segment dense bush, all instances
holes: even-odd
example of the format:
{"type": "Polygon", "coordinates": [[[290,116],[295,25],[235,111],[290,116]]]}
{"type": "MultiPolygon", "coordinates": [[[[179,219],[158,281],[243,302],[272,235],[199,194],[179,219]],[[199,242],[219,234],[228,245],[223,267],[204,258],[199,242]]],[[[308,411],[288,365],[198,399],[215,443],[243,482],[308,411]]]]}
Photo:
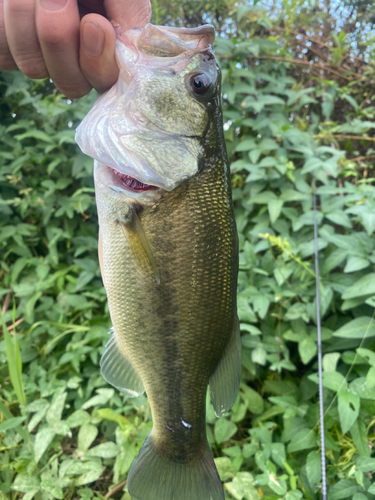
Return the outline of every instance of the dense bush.
{"type": "MultiPolygon", "coordinates": [[[[323,11],[313,11],[309,32],[302,27],[309,14],[298,2],[285,2],[279,16],[269,18],[260,4],[242,5],[234,13],[229,2],[207,2],[205,20],[213,20],[223,35],[216,42],[216,50],[223,74],[223,104],[227,145],[233,173],[232,184],[240,242],[240,269],[238,299],[244,353],[242,389],[231,413],[217,420],[209,401],[206,409],[208,435],[227,494],[231,499],[319,499],[321,487],[317,365],[314,247],[313,174],[317,184],[321,310],[323,341],[324,393],[329,499],[375,499],[375,352],[375,190],[374,186],[375,142],[374,67],[366,61],[374,48],[370,43],[361,54],[359,44],[348,43],[361,33],[328,30],[323,11]],[[316,35],[319,29],[325,31],[319,40],[316,35]]],[[[97,259],[97,223],[92,176],[92,161],[80,153],[74,141],[74,130],[95,99],[93,95],[73,103],[59,96],[48,81],[31,82],[17,73],[2,73],[0,83],[0,236],[1,260],[0,281],[4,320],[0,348],[0,432],[0,498],[49,499],[130,498],[123,490],[129,468],[152,424],[146,396],[129,400],[107,385],[99,373],[99,360],[108,337],[109,317],[97,259]]],[[[158,22],[171,21],[171,12],[159,1],[155,7],[158,22]]]]}

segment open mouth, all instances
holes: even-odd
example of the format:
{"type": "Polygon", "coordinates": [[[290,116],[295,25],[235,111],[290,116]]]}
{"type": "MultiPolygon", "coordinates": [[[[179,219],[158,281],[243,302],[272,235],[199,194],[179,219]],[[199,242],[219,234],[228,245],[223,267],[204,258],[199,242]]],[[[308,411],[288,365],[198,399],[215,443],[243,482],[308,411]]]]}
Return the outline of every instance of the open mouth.
{"type": "Polygon", "coordinates": [[[127,189],[134,192],[141,192],[151,190],[157,190],[158,188],[159,187],[143,183],[132,177],[126,174],[122,173],[117,170],[110,167],[109,167],[119,180],[123,183],[126,188],[127,189]]]}

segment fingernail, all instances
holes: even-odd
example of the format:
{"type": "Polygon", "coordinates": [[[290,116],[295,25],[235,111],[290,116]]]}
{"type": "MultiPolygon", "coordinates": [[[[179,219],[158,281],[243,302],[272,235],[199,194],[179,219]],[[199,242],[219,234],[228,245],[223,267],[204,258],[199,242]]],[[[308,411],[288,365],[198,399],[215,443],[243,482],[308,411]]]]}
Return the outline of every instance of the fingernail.
{"type": "Polygon", "coordinates": [[[103,31],[98,24],[92,21],[87,20],[84,23],[82,31],[82,44],[85,51],[88,55],[96,57],[100,56],[102,54],[104,47],[104,41],[105,37],[103,31]]]}
{"type": "Polygon", "coordinates": [[[39,6],[47,10],[59,10],[66,6],[67,0],[39,0],[39,6]]]}

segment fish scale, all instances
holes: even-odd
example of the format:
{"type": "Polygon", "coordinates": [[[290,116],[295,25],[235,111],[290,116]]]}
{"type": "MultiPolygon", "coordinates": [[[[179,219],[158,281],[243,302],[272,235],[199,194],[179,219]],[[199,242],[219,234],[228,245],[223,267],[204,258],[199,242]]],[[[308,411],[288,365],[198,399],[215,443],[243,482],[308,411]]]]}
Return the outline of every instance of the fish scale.
{"type": "MultiPolygon", "coordinates": [[[[212,402],[218,417],[229,410],[237,395],[241,368],[241,348],[236,307],[236,290],[238,267],[238,243],[231,196],[230,173],[225,149],[220,104],[220,74],[209,46],[202,50],[202,36],[212,41],[212,28],[207,26],[192,32],[183,28],[177,45],[177,30],[172,28],[170,39],[168,28],[147,27],[124,33],[124,40],[132,39],[132,47],[147,45],[148,66],[143,87],[153,89],[147,100],[147,112],[152,113],[150,106],[158,91],[158,86],[166,77],[169,83],[159,90],[163,100],[168,99],[167,109],[157,108],[154,116],[147,116],[155,130],[159,113],[165,113],[164,123],[170,123],[174,107],[178,110],[178,135],[185,131],[190,140],[183,142],[179,136],[168,135],[167,143],[178,141],[189,149],[188,161],[176,166],[176,171],[182,170],[180,181],[174,186],[160,178],[155,189],[142,190],[142,183],[152,185],[153,174],[145,174],[158,159],[168,154],[168,148],[153,156],[149,167],[145,159],[135,184],[130,179],[138,164],[123,167],[119,164],[108,166],[93,154],[96,159],[94,173],[101,239],[100,250],[103,275],[114,332],[101,359],[102,374],[107,381],[129,396],[136,396],[146,391],[152,412],[153,430],[142,447],[129,472],[127,483],[130,494],[135,500],[224,500],[223,490],[207,441],[205,427],[206,390],[209,383],[212,402]],[[152,68],[153,41],[159,30],[163,32],[156,44],[158,54],[167,52],[173,44],[176,54],[163,70],[160,56],[152,68]],[[203,84],[199,86],[199,96],[195,97],[188,78],[192,74],[193,81],[211,82],[207,95],[201,96],[203,84]],[[184,43],[189,44],[189,51],[179,52],[184,43]],[[173,73],[168,69],[173,63],[180,71],[173,73]],[[196,134],[191,136],[191,124],[195,122],[196,134]],[[161,50],[166,36],[168,40],[167,48],[161,50]],[[130,190],[132,185],[137,185],[137,191],[130,190]],[[186,103],[183,114],[181,110],[182,103],[186,103]],[[149,28],[149,34],[139,41],[149,28]],[[200,72],[204,72],[204,79],[200,80],[200,72]],[[196,37],[198,50],[193,47],[196,37]],[[186,128],[182,119],[186,114],[186,128]]],[[[147,148],[159,149],[161,132],[152,146],[153,133],[140,131],[136,141],[117,139],[112,141],[139,148],[128,154],[129,160],[144,153],[143,140],[147,141],[147,148]]],[[[104,126],[106,119],[95,110],[86,119],[104,126]]],[[[85,124],[78,134],[80,144],[84,144],[85,124]]],[[[127,128],[116,125],[111,134],[127,128]]],[[[142,70],[142,56],[140,52],[137,62],[142,70]]],[[[100,142],[100,129],[94,143],[100,142]]],[[[128,110],[137,108],[135,100],[128,110]]],[[[116,158],[124,157],[123,153],[115,153],[116,158]]],[[[172,165],[175,159],[164,159],[172,165]]],[[[130,80],[128,88],[135,90],[130,80]]],[[[108,99],[115,101],[112,93],[108,99]]]]}

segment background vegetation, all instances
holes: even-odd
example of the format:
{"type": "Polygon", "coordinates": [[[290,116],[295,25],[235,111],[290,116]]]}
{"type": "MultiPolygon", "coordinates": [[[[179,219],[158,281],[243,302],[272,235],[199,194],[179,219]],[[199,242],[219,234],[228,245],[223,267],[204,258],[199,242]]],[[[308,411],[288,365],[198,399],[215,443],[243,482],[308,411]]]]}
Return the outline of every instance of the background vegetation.
{"type": "MultiPolygon", "coordinates": [[[[217,27],[216,53],[223,72],[223,104],[227,145],[233,173],[232,182],[240,241],[239,310],[244,351],[242,388],[231,413],[218,420],[207,403],[207,433],[228,498],[239,500],[318,500],[321,488],[319,423],[317,389],[316,302],[313,247],[312,173],[317,177],[321,308],[323,318],[324,392],[329,500],[375,498],[375,239],[375,130],[374,5],[361,0],[315,1],[153,0],[154,23],[192,26],[209,20],[217,27]]],[[[95,99],[94,94],[73,103],[59,95],[49,81],[29,81],[17,73],[2,72],[0,79],[0,291],[3,317],[0,346],[0,499],[130,499],[125,486],[129,468],[152,424],[146,396],[128,400],[106,384],[99,374],[99,360],[107,340],[109,317],[97,259],[97,222],[92,179],[92,161],[80,153],[74,141],[74,130],[95,99]]]]}

